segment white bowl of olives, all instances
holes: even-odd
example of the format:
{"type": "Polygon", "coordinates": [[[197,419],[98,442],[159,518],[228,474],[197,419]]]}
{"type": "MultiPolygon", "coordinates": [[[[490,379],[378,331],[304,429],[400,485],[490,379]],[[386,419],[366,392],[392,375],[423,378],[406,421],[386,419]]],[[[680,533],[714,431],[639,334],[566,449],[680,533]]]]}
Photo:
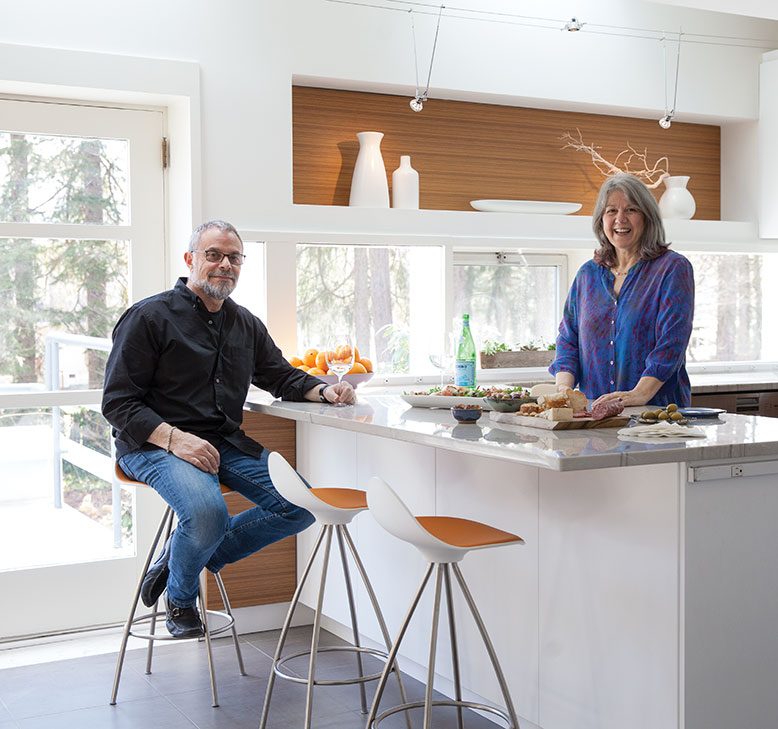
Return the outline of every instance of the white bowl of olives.
{"type": "Polygon", "coordinates": [[[663,408],[652,410],[646,410],[641,413],[637,421],[644,424],[655,424],[659,422],[664,422],[673,423],[681,425],[686,425],[689,421],[679,411],[677,404],[669,404],[663,408]]]}

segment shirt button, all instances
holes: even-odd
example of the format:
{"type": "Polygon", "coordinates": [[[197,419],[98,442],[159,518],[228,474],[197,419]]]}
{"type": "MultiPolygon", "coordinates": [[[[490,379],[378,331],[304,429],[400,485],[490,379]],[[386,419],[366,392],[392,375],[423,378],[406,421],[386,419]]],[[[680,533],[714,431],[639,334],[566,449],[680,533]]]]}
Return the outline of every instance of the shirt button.
{"type": "Polygon", "coordinates": [[[612,381],[611,379],[610,384],[613,385],[615,384],[613,380],[612,381]]]}
{"type": "Polygon", "coordinates": [[[611,366],[614,365],[614,361],[610,361],[610,364],[611,366]]]}
{"type": "Polygon", "coordinates": [[[609,343],[611,347],[612,345],[613,347],[614,343],[612,340],[609,343]]]}
{"type": "Polygon", "coordinates": [[[613,321],[612,319],[610,323],[613,325],[615,323],[614,319],[613,321]]]}
{"type": "Polygon", "coordinates": [[[216,378],[215,380],[216,384],[220,384],[220,378],[216,378]]]}
{"type": "Polygon", "coordinates": [[[208,320],[208,321],[209,324],[213,324],[213,321],[212,320],[208,320]]]}

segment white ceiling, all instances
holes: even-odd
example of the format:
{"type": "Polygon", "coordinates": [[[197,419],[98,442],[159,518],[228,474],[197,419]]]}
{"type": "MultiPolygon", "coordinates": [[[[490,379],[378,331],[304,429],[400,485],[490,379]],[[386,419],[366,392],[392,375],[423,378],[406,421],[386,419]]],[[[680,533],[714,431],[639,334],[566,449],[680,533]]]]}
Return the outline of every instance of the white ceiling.
{"type": "Polygon", "coordinates": [[[778,20],[778,0],[651,0],[655,2],[668,5],[687,7],[710,11],[742,15],[773,20],[778,20]]]}

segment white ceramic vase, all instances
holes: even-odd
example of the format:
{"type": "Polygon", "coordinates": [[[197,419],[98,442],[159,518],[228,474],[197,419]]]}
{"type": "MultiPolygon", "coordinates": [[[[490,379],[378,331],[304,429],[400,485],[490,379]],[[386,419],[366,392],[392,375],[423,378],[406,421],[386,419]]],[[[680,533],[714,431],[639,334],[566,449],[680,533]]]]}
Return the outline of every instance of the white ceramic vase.
{"type": "Polygon", "coordinates": [[[370,131],[356,133],[360,145],[352,178],[349,205],[361,207],[389,208],[389,192],[386,171],[380,149],[380,144],[384,134],[380,132],[370,131]]]}
{"type": "Polygon", "coordinates": [[[666,189],[658,203],[662,219],[678,219],[687,220],[692,218],[696,210],[696,202],[686,186],[691,177],[685,176],[668,176],[663,179],[666,189]]]}
{"type": "Polygon", "coordinates": [[[392,207],[400,209],[419,209],[419,174],[411,165],[411,159],[409,155],[401,155],[400,160],[400,166],[392,173],[392,207]]]}

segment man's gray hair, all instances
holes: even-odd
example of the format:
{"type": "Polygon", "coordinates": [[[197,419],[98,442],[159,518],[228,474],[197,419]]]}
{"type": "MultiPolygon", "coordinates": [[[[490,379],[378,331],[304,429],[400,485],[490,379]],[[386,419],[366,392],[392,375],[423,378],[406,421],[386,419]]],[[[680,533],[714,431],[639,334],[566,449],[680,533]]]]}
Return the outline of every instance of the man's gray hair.
{"type": "Polygon", "coordinates": [[[211,229],[216,229],[222,232],[234,235],[240,242],[243,247],[243,242],[238,232],[234,226],[228,222],[218,219],[214,219],[203,223],[195,228],[191,236],[189,244],[189,251],[192,252],[196,250],[202,236],[205,232],[211,229]]]}

